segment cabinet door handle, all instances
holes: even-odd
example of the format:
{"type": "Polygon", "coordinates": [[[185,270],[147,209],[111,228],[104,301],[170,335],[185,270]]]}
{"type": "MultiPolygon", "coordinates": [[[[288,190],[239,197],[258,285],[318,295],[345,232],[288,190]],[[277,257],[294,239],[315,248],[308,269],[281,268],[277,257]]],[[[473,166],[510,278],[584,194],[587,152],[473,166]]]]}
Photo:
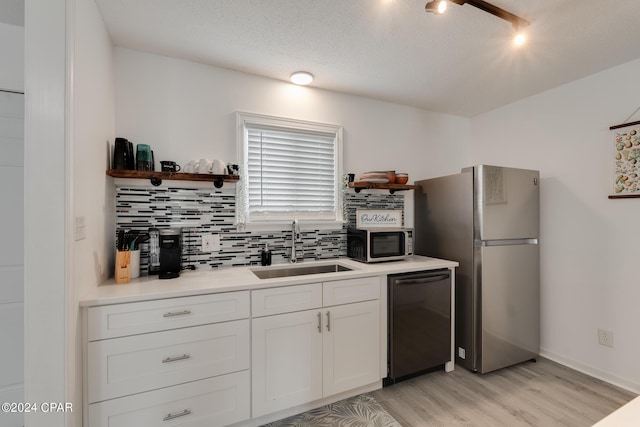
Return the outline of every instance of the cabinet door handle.
{"type": "Polygon", "coordinates": [[[330,331],[330,313],[328,310],[326,314],[327,318],[327,331],[331,332],[330,331]]]}
{"type": "Polygon", "coordinates": [[[168,312],[163,315],[163,317],[167,318],[172,317],[181,316],[191,314],[191,310],[187,309],[185,310],[173,312],[168,312]]]}
{"type": "Polygon", "coordinates": [[[191,355],[187,354],[183,354],[183,355],[172,357],[168,357],[162,360],[162,363],[169,363],[181,360],[189,359],[191,355]]]}
{"type": "Polygon", "coordinates": [[[177,413],[170,413],[166,415],[163,419],[163,421],[167,421],[181,417],[189,415],[192,413],[189,409],[185,409],[184,411],[177,413]]]}
{"type": "Polygon", "coordinates": [[[317,313],[318,321],[318,332],[321,333],[322,333],[321,326],[321,312],[319,312],[317,313]]]}

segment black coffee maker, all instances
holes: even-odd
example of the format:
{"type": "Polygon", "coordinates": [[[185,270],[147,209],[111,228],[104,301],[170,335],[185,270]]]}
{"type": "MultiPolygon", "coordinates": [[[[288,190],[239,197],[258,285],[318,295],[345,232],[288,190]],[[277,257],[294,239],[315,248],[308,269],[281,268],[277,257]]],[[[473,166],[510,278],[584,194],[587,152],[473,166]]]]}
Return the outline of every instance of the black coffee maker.
{"type": "Polygon", "coordinates": [[[167,279],[179,277],[181,269],[181,236],[180,229],[161,229],[159,232],[160,262],[159,271],[159,279],[167,279]]]}

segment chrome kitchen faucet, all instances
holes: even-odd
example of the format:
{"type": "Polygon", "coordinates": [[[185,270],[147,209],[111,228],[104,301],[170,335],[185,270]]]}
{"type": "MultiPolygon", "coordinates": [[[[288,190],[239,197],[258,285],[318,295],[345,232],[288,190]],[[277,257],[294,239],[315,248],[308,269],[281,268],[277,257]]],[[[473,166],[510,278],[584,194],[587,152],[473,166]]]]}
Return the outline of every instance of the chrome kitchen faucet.
{"type": "Polygon", "coordinates": [[[296,243],[301,241],[301,237],[299,223],[297,219],[295,219],[292,224],[292,241],[290,263],[296,263],[297,261],[296,248],[296,243]]]}

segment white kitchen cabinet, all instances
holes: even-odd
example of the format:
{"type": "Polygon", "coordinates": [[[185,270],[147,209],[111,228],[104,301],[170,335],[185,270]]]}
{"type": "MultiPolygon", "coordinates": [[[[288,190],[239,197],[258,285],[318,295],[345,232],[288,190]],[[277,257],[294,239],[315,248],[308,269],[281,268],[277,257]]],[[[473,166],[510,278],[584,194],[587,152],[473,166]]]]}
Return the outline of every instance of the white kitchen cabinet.
{"type": "Polygon", "coordinates": [[[249,418],[249,406],[250,392],[248,370],[212,378],[107,401],[91,405],[89,416],[89,427],[150,427],[154,426],[209,427],[226,426],[249,418]]]}
{"type": "Polygon", "coordinates": [[[368,278],[362,278],[342,280],[327,282],[323,282],[323,307],[331,306],[370,300],[375,300],[379,299],[380,285],[378,278],[366,277],[368,278]]]}
{"type": "Polygon", "coordinates": [[[253,318],[271,315],[299,311],[322,307],[323,291],[321,282],[320,283],[271,288],[256,290],[251,292],[251,312],[253,318]]]}
{"type": "Polygon", "coordinates": [[[322,351],[323,341],[320,309],[257,318],[252,320],[252,365],[253,417],[261,416],[276,411],[319,399],[323,396],[322,389],[322,351]]]}
{"type": "Polygon", "coordinates": [[[88,348],[88,374],[89,384],[88,395],[90,403],[209,377],[242,370],[249,368],[249,319],[234,321],[113,339],[90,342],[88,348]]]}
{"type": "Polygon", "coordinates": [[[85,396],[87,407],[85,422],[90,427],[139,426],[210,426],[225,425],[250,419],[250,295],[248,291],[226,293],[89,307],[86,311],[85,396]]]}
{"type": "Polygon", "coordinates": [[[89,341],[160,331],[246,318],[249,318],[249,291],[242,291],[176,298],[93,307],[88,310],[88,337],[89,341]]]}
{"type": "Polygon", "coordinates": [[[380,380],[380,304],[378,300],[331,307],[324,309],[326,323],[323,338],[323,391],[325,396],[329,396],[380,380]]]}
{"type": "MultiPolygon", "coordinates": [[[[376,382],[380,380],[380,279],[376,277],[322,283],[323,300],[329,303],[340,301],[350,302],[340,305],[327,305],[314,309],[254,318],[252,324],[252,417],[257,417],[330,396],[376,382]]],[[[294,287],[270,288],[273,295],[281,291],[289,294],[295,292],[294,287]]]]}

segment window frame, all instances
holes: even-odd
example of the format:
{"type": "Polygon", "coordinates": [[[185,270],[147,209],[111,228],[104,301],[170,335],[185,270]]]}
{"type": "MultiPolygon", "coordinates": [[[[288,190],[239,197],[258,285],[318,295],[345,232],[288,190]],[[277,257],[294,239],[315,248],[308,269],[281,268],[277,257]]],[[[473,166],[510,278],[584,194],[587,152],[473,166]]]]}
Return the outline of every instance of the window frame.
{"type": "Polygon", "coordinates": [[[236,211],[236,220],[238,228],[250,231],[254,230],[277,231],[290,226],[292,221],[297,218],[302,225],[311,225],[316,229],[340,229],[344,221],[343,216],[343,202],[342,198],[343,176],[343,127],[338,125],[252,113],[237,111],[236,116],[236,139],[238,159],[240,166],[240,180],[237,184],[236,211]],[[311,212],[285,213],[264,213],[250,215],[248,207],[248,132],[247,127],[252,125],[283,129],[290,129],[294,131],[305,131],[335,134],[334,187],[335,215],[315,215],[311,212]]]}

